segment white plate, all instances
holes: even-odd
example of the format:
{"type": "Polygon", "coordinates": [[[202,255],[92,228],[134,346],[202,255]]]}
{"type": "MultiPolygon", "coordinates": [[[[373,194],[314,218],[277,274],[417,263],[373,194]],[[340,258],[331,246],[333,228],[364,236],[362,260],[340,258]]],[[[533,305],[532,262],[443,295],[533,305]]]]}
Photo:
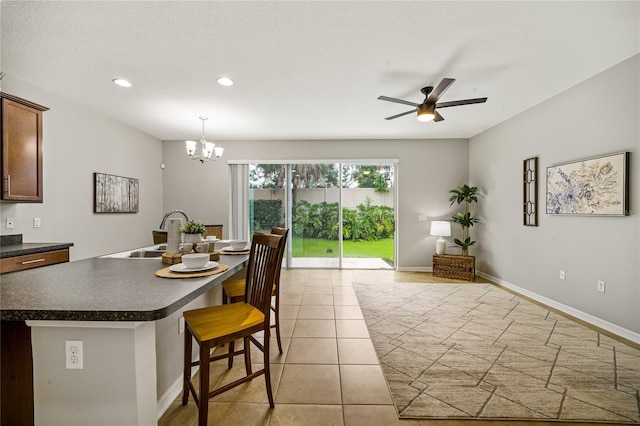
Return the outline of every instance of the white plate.
{"type": "Polygon", "coordinates": [[[222,250],[229,252],[240,252],[250,250],[251,246],[249,245],[248,245],[243,248],[239,249],[234,249],[231,247],[226,247],[222,250]]]}
{"type": "Polygon", "coordinates": [[[170,271],[177,272],[197,272],[206,271],[214,268],[218,266],[218,262],[208,261],[204,267],[198,268],[187,268],[184,263],[174,264],[169,267],[170,271]]]}

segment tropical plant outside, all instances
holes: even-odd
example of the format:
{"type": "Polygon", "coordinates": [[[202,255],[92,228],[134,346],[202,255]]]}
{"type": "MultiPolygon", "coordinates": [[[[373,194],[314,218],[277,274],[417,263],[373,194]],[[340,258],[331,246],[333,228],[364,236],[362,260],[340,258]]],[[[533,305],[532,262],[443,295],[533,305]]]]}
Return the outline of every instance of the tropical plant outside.
{"type": "MultiPolygon", "coordinates": [[[[391,207],[372,205],[368,199],[364,204],[359,204],[355,210],[342,207],[343,221],[343,239],[355,241],[373,241],[386,238],[392,238],[394,233],[394,213],[391,207]]],[[[338,203],[329,203],[325,202],[312,204],[305,200],[301,200],[294,205],[292,210],[293,236],[309,238],[318,238],[330,240],[338,240],[339,225],[338,218],[338,203]]],[[[252,230],[262,230],[270,228],[271,224],[282,226],[281,202],[277,200],[256,200],[251,204],[252,230]]]]}

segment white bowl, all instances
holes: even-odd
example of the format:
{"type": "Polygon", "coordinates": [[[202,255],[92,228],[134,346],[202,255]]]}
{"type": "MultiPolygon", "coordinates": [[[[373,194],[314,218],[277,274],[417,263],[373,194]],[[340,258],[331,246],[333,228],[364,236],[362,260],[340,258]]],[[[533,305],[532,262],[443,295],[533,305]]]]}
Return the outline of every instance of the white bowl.
{"type": "Polygon", "coordinates": [[[235,250],[240,250],[246,247],[247,245],[247,241],[245,240],[231,240],[230,243],[231,248],[235,250]]]}
{"type": "Polygon", "coordinates": [[[186,254],[182,256],[182,262],[186,267],[190,269],[201,268],[205,266],[209,260],[210,256],[208,253],[195,253],[193,254],[186,254]]]}
{"type": "Polygon", "coordinates": [[[207,241],[212,242],[214,242],[218,240],[219,239],[215,236],[208,236],[206,237],[207,241]]]}

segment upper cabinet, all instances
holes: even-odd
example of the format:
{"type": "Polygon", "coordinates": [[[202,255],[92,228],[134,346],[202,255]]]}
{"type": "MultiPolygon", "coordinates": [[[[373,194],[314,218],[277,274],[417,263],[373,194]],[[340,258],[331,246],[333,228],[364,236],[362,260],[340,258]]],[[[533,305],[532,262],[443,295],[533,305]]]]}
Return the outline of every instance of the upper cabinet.
{"type": "Polygon", "coordinates": [[[8,94],[0,92],[2,121],[1,122],[2,145],[1,154],[2,191],[0,200],[16,202],[43,202],[43,179],[42,166],[43,162],[42,145],[42,113],[48,108],[8,94]]]}

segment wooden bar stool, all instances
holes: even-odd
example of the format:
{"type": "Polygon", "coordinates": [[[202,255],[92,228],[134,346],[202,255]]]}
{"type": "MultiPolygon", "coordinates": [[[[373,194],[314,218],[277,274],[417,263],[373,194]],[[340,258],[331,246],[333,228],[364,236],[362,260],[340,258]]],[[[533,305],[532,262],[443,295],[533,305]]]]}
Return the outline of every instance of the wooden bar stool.
{"type": "MultiPolygon", "coordinates": [[[[223,292],[222,294],[223,304],[240,302],[245,300],[245,279],[236,279],[234,280],[227,280],[222,283],[223,292]]],[[[281,268],[278,268],[277,275],[272,290],[272,297],[275,297],[275,304],[271,306],[271,310],[273,310],[275,314],[275,320],[271,327],[276,329],[276,334],[277,342],[280,354],[283,353],[280,330],[279,319],[280,302],[279,299],[279,285],[281,268]]],[[[281,250],[280,257],[283,257],[287,237],[289,230],[285,228],[277,227],[272,227],[271,234],[280,235],[284,239],[281,243],[281,250]]]]}
{"type": "Polygon", "coordinates": [[[280,270],[282,258],[280,247],[281,236],[277,235],[255,233],[252,239],[246,282],[246,291],[245,302],[207,307],[183,312],[185,323],[184,365],[182,405],[186,405],[191,392],[198,409],[198,425],[203,426],[207,424],[209,399],[250,380],[264,374],[270,408],[274,407],[271,383],[269,357],[270,323],[270,312],[272,288],[275,279],[280,270]],[[244,354],[246,376],[211,392],[209,382],[210,362],[228,357],[228,367],[232,368],[233,356],[244,354]],[[263,369],[252,373],[250,351],[250,341],[263,352],[263,369]],[[211,357],[211,350],[215,347],[229,342],[230,349],[228,353],[211,357]],[[191,378],[191,367],[200,365],[198,392],[191,378]],[[199,347],[199,361],[192,362],[192,342],[194,338],[199,347]],[[243,350],[234,351],[234,341],[243,337],[243,350]],[[264,332],[264,344],[259,343],[252,335],[260,331],[264,332]]]}

